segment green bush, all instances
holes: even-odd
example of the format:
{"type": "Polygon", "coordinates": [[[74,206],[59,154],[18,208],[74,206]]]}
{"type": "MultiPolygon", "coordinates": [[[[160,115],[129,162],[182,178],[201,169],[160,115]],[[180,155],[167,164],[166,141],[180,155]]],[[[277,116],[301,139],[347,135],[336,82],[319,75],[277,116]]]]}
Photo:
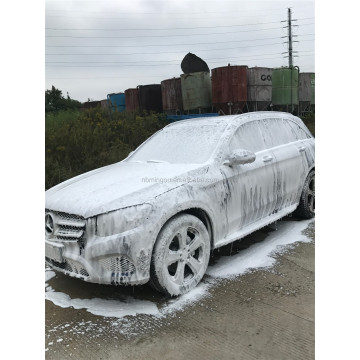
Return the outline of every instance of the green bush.
{"type": "Polygon", "coordinates": [[[45,139],[45,171],[46,175],[45,182],[45,188],[47,189],[70,178],[88,171],[123,160],[128,154],[154,133],[166,125],[165,116],[153,113],[149,114],[110,112],[106,109],[98,107],[80,112],[72,110],[62,111],[46,114],[45,139]]]}
{"type": "Polygon", "coordinates": [[[304,116],[301,116],[301,120],[302,119],[304,123],[315,138],[315,114],[313,113],[309,113],[304,116]]]}
{"type": "Polygon", "coordinates": [[[55,112],[63,110],[71,109],[73,110],[80,109],[82,103],[78,101],[70,98],[69,94],[68,93],[66,98],[63,97],[62,92],[62,91],[52,86],[51,90],[46,90],[45,93],[45,111],[46,113],[51,112],[55,112]]]}

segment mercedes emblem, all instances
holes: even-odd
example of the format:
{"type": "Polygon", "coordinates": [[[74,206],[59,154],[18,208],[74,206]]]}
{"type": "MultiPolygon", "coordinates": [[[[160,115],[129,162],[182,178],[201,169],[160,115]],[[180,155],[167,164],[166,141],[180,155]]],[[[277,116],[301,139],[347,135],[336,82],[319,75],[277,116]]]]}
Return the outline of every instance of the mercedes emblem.
{"type": "Polygon", "coordinates": [[[54,222],[52,216],[48,213],[49,214],[45,214],[45,230],[46,234],[51,235],[53,233],[54,229],[54,222]]]}

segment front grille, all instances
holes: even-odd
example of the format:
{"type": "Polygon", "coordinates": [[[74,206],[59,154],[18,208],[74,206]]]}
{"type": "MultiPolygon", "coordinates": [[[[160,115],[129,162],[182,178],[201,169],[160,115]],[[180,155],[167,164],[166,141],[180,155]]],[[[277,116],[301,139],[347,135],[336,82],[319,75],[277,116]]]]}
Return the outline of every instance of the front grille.
{"type": "Polygon", "coordinates": [[[54,232],[53,237],[55,240],[72,241],[77,241],[82,240],[83,236],[84,236],[85,232],[86,223],[84,218],[80,216],[61,212],[57,212],[46,210],[44,211],[53,215],[54,219],[54,232]]]}
{"type": "Polygon", "coordinates": [[[85,268],[78,262],[68,259],[65,262],[61,263],[46,257],[46,260],[53,268],[66,271],[70,273],[72,273],[80,275],[84,277],[88,277],[89,275],[85,268]]]}
{"type": "Polygon", "coordinates": [[[112,272],[121,274],[123,276],[130,276],[134,273],[136,269],[132,261],[126,257],[124,256],[119,256],[117,257],[112,257],[104,258],[99,260],[100,265],[107,270],[112,272]]]}

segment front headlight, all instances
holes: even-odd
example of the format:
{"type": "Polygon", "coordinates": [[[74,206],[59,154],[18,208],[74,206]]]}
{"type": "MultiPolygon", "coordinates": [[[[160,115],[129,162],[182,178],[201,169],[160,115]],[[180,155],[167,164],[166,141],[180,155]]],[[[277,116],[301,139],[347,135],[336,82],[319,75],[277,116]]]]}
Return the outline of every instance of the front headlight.
{"type": "Polygon", "coordinates": [[[97,236],[108,236],[124,232],[135,228],[141,225],[148,217],[152,209],[152,206],[148,204],[142,204],[121,209],[97,216],[97,236]]]}

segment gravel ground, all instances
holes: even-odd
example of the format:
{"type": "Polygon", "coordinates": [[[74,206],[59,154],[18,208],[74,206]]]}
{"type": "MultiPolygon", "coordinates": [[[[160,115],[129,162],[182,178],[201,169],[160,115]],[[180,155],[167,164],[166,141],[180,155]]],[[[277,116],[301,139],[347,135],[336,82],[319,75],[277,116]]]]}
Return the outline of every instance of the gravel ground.
{"type": "MultiPolygon", "coordinates": [[[[159,308],[170,310],[158,316],[143,314],[118,318],[95,315],[85,309],[63,308],[47,300],[46,305],[45,353],[48,360],[55,359],[163,359],[285,359],[314,359],[315,343],[314,310],[315,304],[315,257],[314,222],[305,231],[311,242],[293,244],[275,256],[277,262],[269,269],[258,269],[230,279],[223,279],[213,284],[211,278],[205,277],[199,289],[207,288],[197,299],[172,310],[171,302],[147,286],[137,287],[116,287],[90,284],[59,274],[46,282],[51,288],[69,295],[73,299],[89,299],[96,298],[110,301],[125,297],[155,305],[159,308]]],[[[214,263],[224,256],[233,256],[255,243],[261,243],[274,231],[266,228],[251,235],[242,240],[215,251],[210,261],[214,263]]]]}

